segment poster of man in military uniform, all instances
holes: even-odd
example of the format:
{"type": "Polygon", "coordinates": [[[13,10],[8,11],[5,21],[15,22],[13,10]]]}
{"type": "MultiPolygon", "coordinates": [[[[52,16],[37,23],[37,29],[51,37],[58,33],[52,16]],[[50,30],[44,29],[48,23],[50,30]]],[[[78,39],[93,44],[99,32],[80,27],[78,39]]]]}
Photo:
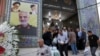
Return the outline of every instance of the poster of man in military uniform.
{"type": "Polygon", "coordinates": [[[9,22],[10,20],[10,25],[15,26],[15,27],[18,32],[17,34],[22,37],[18,38],[21,40],[19,44],[19,47],[23,47],[21,48],[26,47],[31,47],[34,45],[32,45],[34,41],[33,40],[36,36],[37,38],[38,30],[37,32],[38,28],[38,25],[37,27],[38,21],[37,23],[38,17],[38,12],[37,14],[38,8],[38,3],[30,3],[26,1],[27,2],[23,1],[12,1],[11,10],[10,14],[10,18],[9,22]],[[33,8],[34,12],[32,10],[33,8]],[[33,13],[30,13],[31,12],[33,13]]]}
{"type": "MultiPolygon", "coordinates": [[[[37,36],[37,14],[30,14],[31,11],[31,6],[32,4],[29,3],[25,3],[25,2],[16,2],[16,1],[14,1],[12,2],[12,6],[14,11],[11,11],[10,22],[11,25],[16,26],[17,31],[18,30],[18,33],[19,35],[32,35],[32,36],[37,36]],[[16,9],[17,7],[18,9],[16,9]],[[18,10],[17,12],[16,10],[18,10]],[[15,6],[15,7],[14,7],[15,6]],[[14,9],[15,9],[15,10],[14,9]],[[16,11],[16,12],[15,11],[16,11]]],[[[37,5],[36,3],[35,5],[37,5]]],[[[35,6],[37,8],[37,6],[35,6]]],[[[34,4],[33,5],[34,5],[34,4]]]]}
{"type": "Polygon", "coordinates": [[[28,23],[29,17],[29,16],[28,12],[22,11],[20,11],[19,14],[19,18],[20,24],[16,26],[17,31],[18,29],[18,34],[21,35],[32,35],[36,36],[37,35],[36,31],[37,33],[36,29],[37,31],[36,27],[33,26],[28,23]]]}

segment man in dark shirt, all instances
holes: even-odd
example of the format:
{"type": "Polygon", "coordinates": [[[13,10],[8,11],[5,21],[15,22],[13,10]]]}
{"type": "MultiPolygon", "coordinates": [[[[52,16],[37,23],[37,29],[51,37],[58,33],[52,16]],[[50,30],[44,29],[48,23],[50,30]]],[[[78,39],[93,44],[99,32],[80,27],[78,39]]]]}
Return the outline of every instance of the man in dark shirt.
{"type": "Polygon", "coordinates": [[[81,40],[82,45],[82,49],[85,49],[86,41],[86,34],[85,29],[82,29],[81,40]]]}
{"type": "Polygon", "coordinates": [[[44,41],[44,44],[50,46],[52,43],[52,38],[51,40],[52,36],[50,29],[48,29],[43,35],[43,37],[42,37],[44,41]]]}
{"type": "Polygon", "coordinates": [[[78,33],[79,33],[80,29],[78,27],[76,30],[76,39],[77,47],[78,49],[82,49],[82,47],[83,47],[81,42],[79,41],[81,41],[78,33]]]}
{"type": "Polygon", "coordinates": [[[88,38],[91,51],[92,56],[96,56],[95,53],[98,47],[98,45],[99,37],[98,37],[91,32],[93,31],[88,31],[88,38]]]}

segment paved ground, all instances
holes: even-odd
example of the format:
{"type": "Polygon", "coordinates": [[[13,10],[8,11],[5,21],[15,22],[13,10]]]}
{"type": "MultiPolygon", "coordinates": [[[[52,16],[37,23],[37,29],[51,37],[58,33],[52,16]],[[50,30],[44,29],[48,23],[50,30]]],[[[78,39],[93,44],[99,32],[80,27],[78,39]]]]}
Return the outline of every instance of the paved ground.
{"type": "MultiPolygon", "coordinates": [[[[36,54],[37,48],[30,48],[26,49],[28,48],[23,48],[22,50],[21,48],[18,56],[36,56],[36,54]]],[[[70,50],[69,52],[69,56],[85,56],[83,55],[83,51],[79,51],[79,54],[77,55],[72,55],[70,50]]],[[[100,52],[99,50],[96,52],[100,52]]],[[[98,56],[100,56],[99,54],[98,56]]]]}

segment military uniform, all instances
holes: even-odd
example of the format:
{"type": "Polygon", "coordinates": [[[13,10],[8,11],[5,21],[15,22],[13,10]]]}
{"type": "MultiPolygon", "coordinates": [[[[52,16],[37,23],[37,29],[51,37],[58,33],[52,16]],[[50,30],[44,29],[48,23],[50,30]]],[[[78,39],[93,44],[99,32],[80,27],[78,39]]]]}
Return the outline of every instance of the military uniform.
{"type": "Polygon", "coordinates": [[[32,26],[28,24],[26,27],[25,27],[21,25],[16,26],[16,28],[18,31],[18,35],[24,35],[31,36],[29,35],[33,36],[37,36],[37,28],[32,26]]]}
{"type": "Polygon", "coordinates": [[[51,54],[50,47],[49,47],[45,45],[43,47],[39,48],[38,53],[37,51],[37,56],[51,56],[51,54]]]}

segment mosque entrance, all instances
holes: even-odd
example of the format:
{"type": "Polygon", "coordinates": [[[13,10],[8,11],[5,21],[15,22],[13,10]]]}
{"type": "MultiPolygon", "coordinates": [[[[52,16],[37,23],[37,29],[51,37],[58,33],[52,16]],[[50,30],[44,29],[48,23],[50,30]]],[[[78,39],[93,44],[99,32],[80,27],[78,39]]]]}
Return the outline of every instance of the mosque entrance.
{"type": "MultiPolygon", "coordinates": [[[[80,28],[78,15],[76,1],[75,0],[71,1],[73,0],[43,0],[43,18],[42,16],[43,22],[43,32],[44,34],[45,30],[49,29],[48,28],[52,31],[56,29],[56,28],[59,29],[63,29],[61,28],[66,27],[68,30],[68,28],[72,28],[75,32],[76,34],[76,29],[79,28],[80,28]]],[[[80,47],[78,43],[77,42],[78,47],[80,47]]],[[[70,47],[69,48],[70,50],[70,47]]]]}

